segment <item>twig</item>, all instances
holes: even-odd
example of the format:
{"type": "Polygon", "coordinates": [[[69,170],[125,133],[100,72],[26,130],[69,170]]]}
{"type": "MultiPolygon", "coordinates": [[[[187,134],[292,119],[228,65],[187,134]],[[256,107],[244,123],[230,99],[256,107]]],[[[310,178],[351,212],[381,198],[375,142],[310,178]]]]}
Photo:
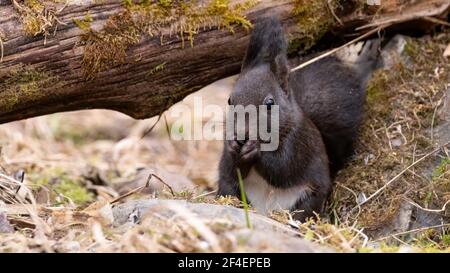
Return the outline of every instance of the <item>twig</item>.
{"type": "MultiPolygon", "coordinates": [[[[165,107],[160,112],[157,121],[142,135],[141,140],[154,129],[154,128],[159,122],[166,109],[167,109],[170,104],[172,100],[171,96],[166,102],[165,107]]],[[[166,119],[165,115],[164,118],[166,119]]],[[[166,122],[167,124],[167,119],[166,122]]]]}
{"type": "Polygon", "coordinates": [[[217,193],[217,190],[214,190],[209,192],[203,193],[192,198],[194,200],[202,197],[207,196],[211,194],[217,193]]]}
{"type": "MultiPolygon", "coordinates": [[[[359,234],[360,236],[364,238],[364,240],[361,246],[364,247],[366,246],[369,240],[368,236],[367,235],[363,233],[364,228],[358,229],[354,227],[350,227],[350,231],[351,230],[359,234]]],[[[355,239],[357,235],[349,241],[351,242],[349,243],[352,243],[354,239],[355,239]]]]}
{"type": "Polygon", "coordinates": [[[393,238],[402,244],[406,246],[411,247],[411,245],[410,245],[397,237],[398,236],[392,235],[393,238]]]}
{"type": "Polygon", "coordinates": [[[167,119],[166,115],[164,113],[163,117],[164,116],[165,125],[166,131],[170,139],[171,139],[170,136],[170,127],[168,122],[167,119]]]}
{"type": "Polygon", "coordinates": [[[172,187],[161,179],[160,177],[155,174],[151,174],[150,176],[150,179],[148,181],[151,179],[151,176],[154,176],[156,178],[163,184],[167,187],[168,187],[169,191],[171,192],[172,196],[175,196],[175,194],[172,187]]]}
{"type": "Polygon", "coordinates": [[[147,185],[143,185],[128,192],[110,201],[109,204],[113,204],[116,203],[121,200],[141,190],[145,188],[146,186],[147,185]]]}
{"type": "Polygon", "coordinates": [[[409,203],[414,206],[424,211],[437,213],[444,212],[446,209],[447,204],[449,204],[450,202],[450,200],[449,200],[445,203],[444,204],[442,208],[440,209],[427,209],[422,207],[418,204],[410,200],[408,200],[409,203]]]}
{"type": "Polygon", "coordinates": [[[447,26],[450,26],[450,23],[440,19],[433,17],[429,16],[426,16],[422,18],[433,23],[439,24],[447,26]]]}
{"type": "Polygon", "coordinates": [[[13,6],[21,12],[22,12],[26,13],[27,11],[26,9],[19,4],[18,3],[16,0],[12,0],[13,6]]]}
{"type": "Polygon", "coordinates": [[[154,129],[154,128],[159,122],[162,116],[162,115],[161,113],[158,117],[158,118],[154,124],[147,130],[144,133],[141,138],[142,139],[154,129]]]}
{"type": "Polygon", "coordinates": [[[381,25],[374,29],[352,40],[341,46],[331,50],[312,59],[299,65],[291,70],[291,72],[294,72],[307,66],[319,60],[331,55],[336,52],[350,45],[370,36],[371,35],[378,32],[387,27],[391,25],[392,24],[384,24],[386,25],[381,25]]]}
{"type": "MultiPolygon", "coordinates": [[[[365,200],[359,204],[360,207],[372,199],[384,190],[391,184],[395,181],[402,175],[411,168],[413,167],[422,161],[435,153],[444,147],[450,144],[450,141],[442,145],[430,152],[411,164],[399,173],[380,188],[365,200]]],[[[356,207],[352,208],[355,209],[356,207]]]]}
{"type": "Polygon", "coordinates": [[[16,195],[18,194],[21,188],[24,183],[22,182],[24,182],[25,174],[23,170],[20,170],[20,177],[19,175],[20,180],[16,178],[17,176],[17,172],[14,178],[15,179],[20,182],[19,186],[16,191],[16,193],[15,191],[16,195]]]}
{"type": "MultiPolygon", "coordinates": [[[[16,201],[22,204],[27,204],[27,195],[31,204],[35,206],[36,204],[34,197],[30,189],[24,185],[23,188],[25,192],[25,196],[18,195],[16,192],[11,189],[7,187],[2,185],[2,183],[0,183],[0,189],[2,188],[7,191],[11,191],[9,195],[13,198],[11,201],[15,200],[16,201]]],[[[0,180],[0,182],[4,182],[6,184],[17,186],[20,188],[22,186],[21,182],[15,179],[4,174],[0,173],[0,178],[2,178],[5,180],[0,180]]]]}
{"type": "Polygon", "coordinates": [[[4,174],[0,173],[0,178],[3,178],[9,181],[9,183],[17,185],[21,185],[21,182],[12,177],[8,176],[4,174]]]}
{"type": "Polygon", "coordinates": [[[154,177],[158,179],[161,183],[168,187],[173,197],[175,194],[171,186],[169,185],[165,182],[158,176],[154,174],[150,174],[147,179],[147,181],[145,185],[138,187],[110,201],[109,203],[112,204],[116,203],[121,200],[137,192],[138,192],[147,187],[149,187],[150,181],[152,177],[154,177]]]}
{"type": "Polygon", "coordinates": [[[331,5],[331,0],[328,0],[327,3],[329,9],[331,13],[341,26],[343,25],[342,21],[340,19],[336,14],[332,6],[331,5]]]}
{"type": "Polygon", "coordinates": [[[408,21],[409,20],[420,19],[434,16],[434,15],[443,13],[449,8],[449,4],[447,3],[445,4],[436,6],[434,9],[425,10],[417,12],[407,13],[403,15],[397,16],[380,21],[376,21],[372,23],[367,24],[360,27],[356,28],[356,30],[359,30],[376,26],[389,23],[390,24],[396,24],[408,21]]]}
{"type": "Polygon", "coordinates": [[[384,237],[379,238],[372,241],[375,242],[385,240],[393,236],[398,236],[413,233],[422,231],[430,229],[439,228],[443,227],[450,226],[450,223],[445,223],[447,224],[443,224],[431,226],[414,229],[389,235],[384,237]]]}
{"type": "Polygon", "coordinates": [[[145,185],[141,186],[130,191],[116,198],[109,202],[111,204],[113,204],[135,193],[149,186],[149,183],[151,179],[152,175],[153,174],[150,174],[145,185]]]}

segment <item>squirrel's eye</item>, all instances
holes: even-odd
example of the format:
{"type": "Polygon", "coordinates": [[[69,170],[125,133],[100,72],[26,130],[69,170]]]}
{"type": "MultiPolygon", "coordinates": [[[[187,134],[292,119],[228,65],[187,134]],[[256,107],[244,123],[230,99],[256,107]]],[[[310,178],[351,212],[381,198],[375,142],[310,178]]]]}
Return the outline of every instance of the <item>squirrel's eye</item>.
{"type": "Polygon", "coordinates": [[[231,105],[231,98],[228,98],[228,105],[231,105]]]}
{"type": "Polygon", "coordinates": [[[269,111],[270,110],[272,105],[276,104],[275,103],[273,99],[271,98],[267,98],[264,102],[264,103],[267,107],[269,111]]]}

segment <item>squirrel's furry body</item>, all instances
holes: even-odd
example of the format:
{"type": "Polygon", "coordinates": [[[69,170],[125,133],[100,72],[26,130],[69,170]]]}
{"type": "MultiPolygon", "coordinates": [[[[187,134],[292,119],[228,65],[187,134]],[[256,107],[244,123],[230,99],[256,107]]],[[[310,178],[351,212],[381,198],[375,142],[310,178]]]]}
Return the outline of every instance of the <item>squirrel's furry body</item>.
{"type": "Polygon", "coordinates": [[[353,151],[353,144],[357,138],[358,129],[363,117],[363,109],[365,98],[365,89],[357,74],[352,68],[345,65],[338,59],[332,56],[323,59],[304,68],[290,74],[290,84],[296,98],[297,103],[301,106],[305,113],[313,122],[317,127],[321,133],[326,147],[329,159],[331,176],[335,175],[339,169],[343,167],[346,161],[353,151]]]}
{"type": "Polygon", "coordinates": [[[230,97],[229,104],[234,105],[267,105],[267,100],[279,106],[279,148],[274,151],[261,151],[259,140],[248,140],[241,142],[234,140],[226,140],[219,168],[219,195],[232,195],[240,197],[236,168],[240,170],[243,176],[245,192],[250,203],[262,214],[275,209],[282,209],[297,211],[296,218],[301,220],[321,212],[332,189],[332,176],[340,169],[352,152],[352,148],[363,113],[364,89],[357,73],[334,57],[327,57],[291,74],[287,62],[287,46],[283,30],[277,19],[269,18],[255,26],[250,41],[239,78],[230,97]]]}

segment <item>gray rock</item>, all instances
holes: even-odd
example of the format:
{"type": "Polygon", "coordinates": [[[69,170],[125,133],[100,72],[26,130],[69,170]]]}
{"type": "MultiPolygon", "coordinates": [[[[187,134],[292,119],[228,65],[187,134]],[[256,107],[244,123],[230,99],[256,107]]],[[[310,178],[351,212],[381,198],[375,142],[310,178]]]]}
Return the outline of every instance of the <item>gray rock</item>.
{"type": "Polygon", "coordinates": [[[238,240],[244,243],[247,248],[252,249],[257,249],[261,252],[271,252],[294,253],[329,253],[334,252],[329,249],[324,247],[319,246],[316,244],[300,238],[290,236],[284,233],[279,233],[272,231],[251,230],[247,229],[243,229],[239,230],[230,232],[239,239],[238,240]]]}
{"type": "Polygon", "coordinates": [[[417,208],[414,208],[413,212],[415,221],[412,221],[410,229],[414,229],[426,227],[439,225],[443,223],[444,223],[445,220],[440,213],[425,211],[421,209],[417,208]]]}
{"type": "Polygon", "coordinates": [[[378,67],[381,68],[388,69],[392,68],[400,61],[407,65],[411,63],[410,57],[405,54],[405,47],[407,44],[407,40],[406,36],[400,35],[395,35],[384,47],[380,54],[380,58],[378,62],[378,67]]]}
{"type": "Polygon", "coordinates": [[[281,252],[333,252],[333,250],[320,246],[306,240],[300,238],[297,232],[293,229],[280,223],[261,215],[250,212],[249,217],[252,225],[252,229],[247,229],[244,210],[228,206],[200,203],[192,203],[182,200],[165,200],[153,199],[149,200],[135,200],[117,205],[113,208],[114,221],[113,225],[118,226],[134,224],[139,222],[140,218],[144,215],[150,215],[155,212],[160,216],[170,218],[177,213],[172,210],[173,206],[180,206],[202,219],[224,219],[228,220],[238,227],[229,232],[235,235],[241,240],[245,242],[246,246],[251,249],[257,247],[257,249],[263,249],[267,248],[268,251],[281,252]]]}

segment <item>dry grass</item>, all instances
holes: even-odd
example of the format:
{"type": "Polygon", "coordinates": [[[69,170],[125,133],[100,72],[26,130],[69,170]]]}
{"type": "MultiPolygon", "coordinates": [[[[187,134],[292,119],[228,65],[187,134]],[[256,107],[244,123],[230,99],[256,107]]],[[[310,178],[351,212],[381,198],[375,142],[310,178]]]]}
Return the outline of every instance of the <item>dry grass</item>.
{"type": "MultiPolygon", "coordinates": [[[[377,72],[369,85],[368,92],[367,117],[361,132],[362,136],[357,149],[357,154],[347,168],[340,173],[331,206],[337,222],[357,222],[368,231],[376,231],[391,221],[405,202],[412,202],[424,209],[441,209],[450,199],[448,169],[448,147],[440,146],[432,130],[441,122],[438,113],[450,80],[450,66],[447,58],[443,57],[443,48],[450,40],[449,34],[444,34],[432,39],[427,38],[408,40],[405,50],[404,62],[398,62],[392,69],[377,72]],[[370,201],[357,202],[364,196],[368,197],[376,193],[370,201]],[[436,162],[443,162],[440,167],[436,168],[436,162]],[[390,181],[389,185],[385,186],[390,181]]],[[[449,217],[444,206],[443,217],[449,217]]],[[[441,247],[448,248],[448,241],[441,247]]]]}
{"type": "MultiPolygon", "coordinates": [[[[198,188],[173,195],[166,188],[145,198],[187,199],[193,202],[203,202],[243,207],[236,199],[228,198],[213,199],[216,177],[216,168],[222,145],[219,141],[172,142],[168,137],[163,119],[147,137],[140,137],[157,120],[136,121],[117,113],[105,111],[83,112],[58,114],[7,124],[0,126],[0,212],[5,211],[16,230],[13,234],[0,234],[0,252],[188,252],[211,251],[272,251],[271,247],[249,246],[236,234],[243,227],[224,219],[206,219],[175,209],[175,217],[145,217],[138,226],[111,227],[111,207],[108,202],[120,196],[109,184],[102,184],[86,178],[94,176],[111,183],[133,177],[138,167],[155,166],[191,179],[198,188]],[[12,178],[15,172],[21,169],[26,172],[24,183],[12,178]]],[[[444,218],[448,216],[450,193],[450,166],[447,148],[439,149],[439,153],[429,153],[439,147],[434,130],[441,122],[440,109],[450,78],[449,60],[441,56],[450,39],[447,33],[432,38],[414,39],[408,43],[406,63],[399,63],[389,71],[377,72],[369,88],[367,113],[356,155],[347,168],[340,173],[327,211],[328,215],[321,220],[302,223],[294,222],[287,212],[273,213],[272,218],[291,227],[308,240],[329,246],[339,251],[351,252],[356,251],[449,251],[450,239],[448,226],[431,229],[416,229],[389,234],[380,238],[371,235],[391,221],[403,204],[413,203],[415,207],[440,213],[444,218]],[[364,201],[363,196],[372,196],[371,200],[364,201]],[[425,155],[429,156],[417,163],[425,155]]],[[[205,90],[200,93],[208,102],[226,103],[228,89],[215,86],[214,90],[205,90]]],[[[141,198],[143,194],[134,194],[124,199],[141,198]]],[[[184,103],[192,105],[192,98],[187,98],[184,103]]],[[[174,122],[167,115],[168,123],[174,122]]],[[[177,181],[164,181],[170,184],[177,181]]]]}

